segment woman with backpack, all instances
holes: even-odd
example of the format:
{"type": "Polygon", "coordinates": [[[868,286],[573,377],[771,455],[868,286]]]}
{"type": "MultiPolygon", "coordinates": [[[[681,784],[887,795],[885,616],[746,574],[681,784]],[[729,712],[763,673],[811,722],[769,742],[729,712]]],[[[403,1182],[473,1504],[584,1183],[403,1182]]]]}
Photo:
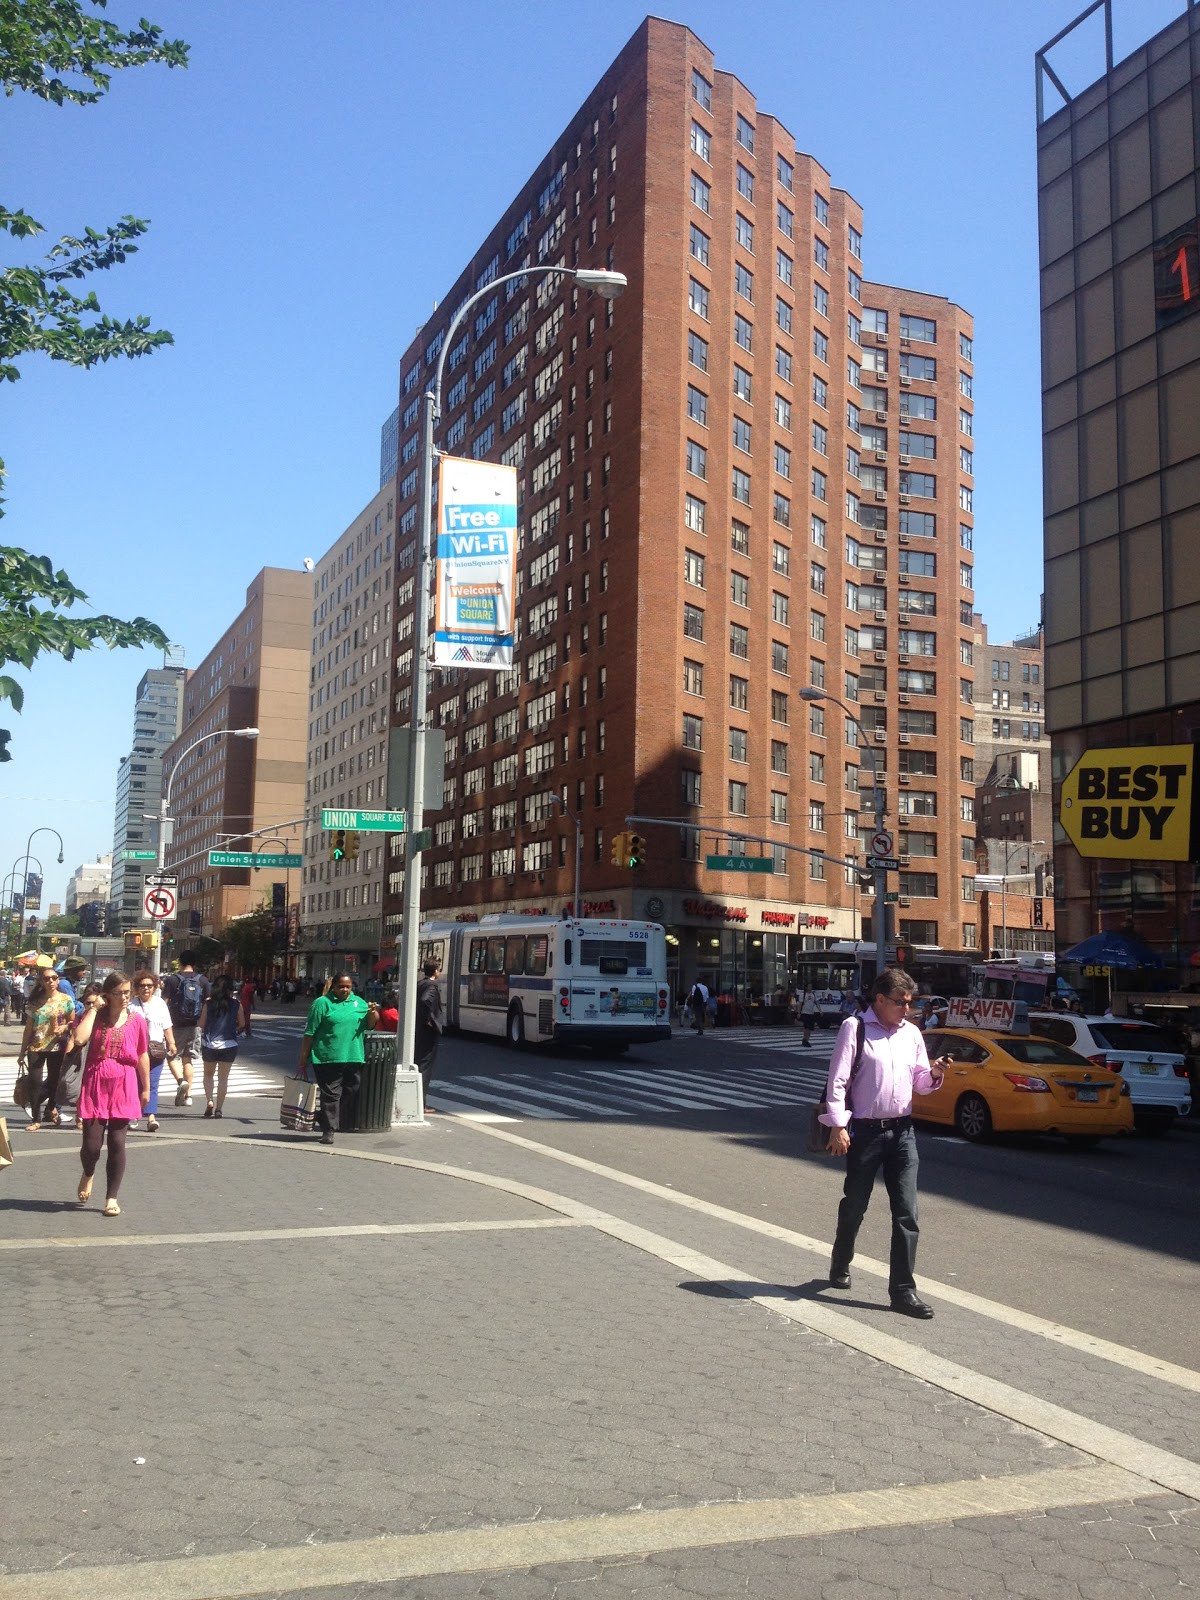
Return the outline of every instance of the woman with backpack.
{"type": "Polygon", "coordinates": [[[186,950],[181,954],[179,970],[165,978],[161,992],[170,1012],[176,1052],[168,1057],[168,1064],[176,1082],[175,1106],[191,1105],[194,1073],[202,1060],[200,1023],[204,1006],[211,993],[211,987],[207,978],[195,970],[195,953],[186,950]]]}
{"type": "Polygon", "coordinates": [[[203,1076],[206,1101],[205,1118],[221,1118],[223,1104],[227,1094],[229,1074],[237,1054],[240,1037],[246,1030],[246,1019],[234,980],[223,974],[213,983],[210,997],[204,1007],[200,1023],[203,1076]]]}

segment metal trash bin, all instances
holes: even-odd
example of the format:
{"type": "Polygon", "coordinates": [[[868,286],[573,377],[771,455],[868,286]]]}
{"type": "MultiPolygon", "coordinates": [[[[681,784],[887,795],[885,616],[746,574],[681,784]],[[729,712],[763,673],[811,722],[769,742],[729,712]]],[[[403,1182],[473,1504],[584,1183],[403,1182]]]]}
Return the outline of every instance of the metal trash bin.
{"type": "Polygon", "coordinates": [[[365,1060],[357,1094],[342,1093],[339,1118],[339,1132],[376,1132],[390,1129],[392,1121],[396,1066],[397,1034],[388,1032],[375,1032],[366,1035],[364,1041],[365,1060]]]}

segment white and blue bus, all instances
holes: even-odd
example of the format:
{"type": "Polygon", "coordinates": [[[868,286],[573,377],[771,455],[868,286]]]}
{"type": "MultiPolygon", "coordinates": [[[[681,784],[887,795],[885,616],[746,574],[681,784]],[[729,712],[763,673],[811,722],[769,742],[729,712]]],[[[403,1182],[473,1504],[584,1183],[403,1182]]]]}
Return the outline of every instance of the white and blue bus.
{"type": "Polygon", "coordinates": [[[420,959],[437,961],[447,1026],[503,1037],[516,1049],[527,1043],[551,1042],[614,1049],[671,1038],[670,1001],[666,978],[666,946],[663,926],[652,922],[491,914],[474,923],[427,923],[421,929],[420,959]]]}

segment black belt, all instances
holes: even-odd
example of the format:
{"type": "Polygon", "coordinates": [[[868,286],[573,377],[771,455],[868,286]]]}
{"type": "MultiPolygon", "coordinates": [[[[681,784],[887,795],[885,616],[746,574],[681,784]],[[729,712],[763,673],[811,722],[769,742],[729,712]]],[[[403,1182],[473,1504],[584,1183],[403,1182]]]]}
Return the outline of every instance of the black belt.
{"type": "Polygon", "coordinates": [[[882,1128],[902,1128],[911,1126],[912,1120],[911,1113],[900,1116],[887,1118],[871,1119],[854,1116],[851,1121],[855,1127],[882,1128]]]}

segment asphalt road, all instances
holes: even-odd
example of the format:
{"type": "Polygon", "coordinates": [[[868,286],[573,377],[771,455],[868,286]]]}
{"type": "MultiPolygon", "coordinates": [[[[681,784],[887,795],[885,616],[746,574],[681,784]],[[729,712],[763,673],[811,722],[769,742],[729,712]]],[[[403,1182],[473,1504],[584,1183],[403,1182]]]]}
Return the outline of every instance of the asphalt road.
{"type": "MultiPolygon", "coordinates": [[[[976,1147],[941,1129],[920,1127],[922,1235],[918,1274],[1188,1366],[1200,1367],[1200,1227],[1200,1118],[1161,1138],[1133,1137],[1079,1152],[1054,1139],[1011,1139],[976,1147]]],[[[670,1042],[608,1057],[539,1048],[512,1053],[502,1042],[448,1034],[441,1047],[432,1107],[518,1130],[522,1136],[816,1237],[831,1238],[841,1182],[839,1165],[803,1151],[807,1107],[820,1091],[832,1037],[819,1034],[811,1052],[800,1049],[798,1035],[738,1030],[678,1034],[670,1042]]],[[[296,1063],[305,1012],[300,1004],[255,1018],[255,1035],[242,1050],[231,1089],[258,1092],[296,1063]]],[[[859,1240],[864,1254],[887,1259],[887,1201],[880,1186],[859,1240]]]]}

